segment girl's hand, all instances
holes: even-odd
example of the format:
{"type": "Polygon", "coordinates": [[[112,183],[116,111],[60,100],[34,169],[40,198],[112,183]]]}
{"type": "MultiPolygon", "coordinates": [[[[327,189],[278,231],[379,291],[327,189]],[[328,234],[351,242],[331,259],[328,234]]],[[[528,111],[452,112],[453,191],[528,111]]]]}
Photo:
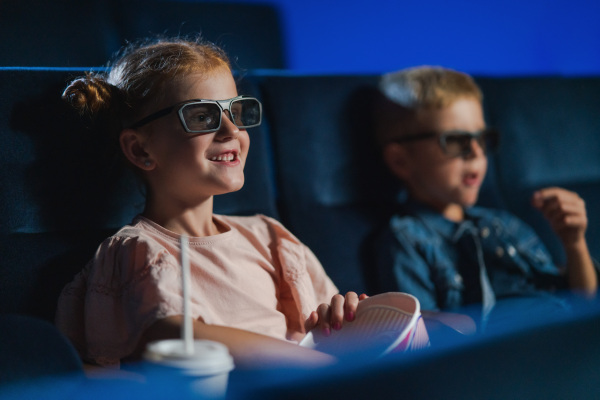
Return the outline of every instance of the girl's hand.
{"type": "Polygon", "coordinates": [[[532,198],[532,202],[533,206],[540,210],[551,225],[553,229],[566,247],[575,245],[585,240],[585,233],[588,222],[586,213],[585,202],[578,194],[561,188],[553,187],[542,189],[535,192],[532,198]]]}
{"type": "Polygon", "coordinates": [[[354,292],[349,292],[344,296],[337,294],[332,297],[330,304],[324,303],[318,306],[317,310],[311,313],[305,322],[305,331],[307,332],[318,327],[326,337],[331,334],[331,329],[340,330],[344,320],[351,321],[355,319],[358,302],[368,297],[365,293],[359,296],[354,292]]]}

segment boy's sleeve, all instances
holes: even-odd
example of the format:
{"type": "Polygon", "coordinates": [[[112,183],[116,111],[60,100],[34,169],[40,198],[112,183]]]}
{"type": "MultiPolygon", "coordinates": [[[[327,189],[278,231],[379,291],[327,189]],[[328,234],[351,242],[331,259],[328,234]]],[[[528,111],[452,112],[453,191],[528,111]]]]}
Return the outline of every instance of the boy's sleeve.
{"type": "Polygon", "coordinates": [[[377,287],[377,292],[386,292],[395,291],[404,292],[417,297],[423,310],[439,310],[437,299],[435,285],[430,276],[430,268],[425,258],[419,253],[417,244],[402,230],[396,230],[387,225],[386,229],[382,230],[374,242],[374,257],[375,279],[377,287]]]}
{"type": "MultiPolygon", "coordinates": [[[[557,264],[541,239],[537,234],[533,228],[515,216],[513,216],[514,222],[518,227],[517,237],[521,238],[519,245],[519,250],[525,249],[524,251],[529,257],[534,269],[536,286],[546,288],[548,287],[553,288],[565,289],[569,286],[565,276],[565,268],[557,264]]],[[[592,257],[592,263],[597,276],[600,276],[600,262],[592,257]]]]}
{"type": "Polygon", "coordinates": [[[560,289],[565,289],[567,285],[565,277],[564,270],[557,265],[541,239],[537,234],[534,229],[517,217],[507,212],[502,213],[503,218],[506,222],[506,228],[516,246],[520,258],[526,262],[531,269],[533,281],[536,287],[547,290],[560,289]]]}

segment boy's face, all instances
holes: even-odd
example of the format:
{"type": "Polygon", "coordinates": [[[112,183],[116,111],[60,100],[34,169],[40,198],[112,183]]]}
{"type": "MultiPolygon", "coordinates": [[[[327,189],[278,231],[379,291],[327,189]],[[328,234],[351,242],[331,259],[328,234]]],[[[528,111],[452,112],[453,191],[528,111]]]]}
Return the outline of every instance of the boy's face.
{"type": "MultiPolygon", "coordinates": [[[[397,152],[396,168],[391,169],[406,183],[413,197],[433,207],[448,217],[459,208],[473,205],[477,200],[479,191],[487,169],[487,158],[483,149],[476,140],[471,140],[471,153],[466,155],[453,157],[444,153],[437,138],[433,138],[395,145],[397,152]]],[[[417,114],[418,133],[434,132],[440,134],[450,131],[464,131],[473,133],[483,130],[485,126],[481,104],[476,98],[461,98],[444,108],[420,110],[417,114]]]]}

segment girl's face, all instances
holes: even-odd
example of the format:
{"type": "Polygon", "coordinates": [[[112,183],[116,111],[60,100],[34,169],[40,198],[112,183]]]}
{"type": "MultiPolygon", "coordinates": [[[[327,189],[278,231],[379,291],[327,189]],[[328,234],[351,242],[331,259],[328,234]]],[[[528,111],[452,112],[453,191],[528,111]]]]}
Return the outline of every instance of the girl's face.
{"type": "MultiPolygon", "coordinates": [[[[153,163],[153,168],[147,172],[148,183],[154,197],[172,199],[179,202],[184,206],[192,206],[214,195],[237,191],[243,186],[244,178],[243,171],[249,148],[249,136],[247,132],[236,127],[227,116],[227,112],[223,112],[220,130],[216,132],[199,134],[185,132],[176,109],[166,116],[158,119],[143,127],[146,132],[145,150],[153,163]]],[[[157,110],[168,107],[177,103],[193,99],[226,100],[237,96],[237,89],[231,73],[227,68],[220,68],[208,74],[189,75],[170,84],[166,89],[164,101],[155,108],[157,110]]]]}
{"type": "MultiPolygon", "coordinates": [[[[433,139],[415,142],[407,145],[405,154],[406,160],[406,175],[404,179],[411,189],[413,196],[438,210],[449,219],[462,219],[462,208],[474,205],[477,200],[480,188],[487,169],[487,158],[483,149],[475,140],[471,141],[472,150],[471,154],[463,157],[450,157],[443,152],[437,140],[433,139]]],[[[455,101],[446,108],[421,110],[418,115],[418,124],[424,132],[435,132],[440,133],[454,130],[476,132],[485,128],[482,109],[479,101],[473,98],[465,98],[455,101]]]]}

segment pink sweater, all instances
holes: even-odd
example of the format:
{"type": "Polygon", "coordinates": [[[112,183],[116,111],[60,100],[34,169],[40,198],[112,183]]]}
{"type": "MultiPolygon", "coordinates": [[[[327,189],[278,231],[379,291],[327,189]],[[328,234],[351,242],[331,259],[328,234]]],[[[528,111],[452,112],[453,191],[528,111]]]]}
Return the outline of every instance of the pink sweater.
{"type": "MultiPolygon", "coordinates": [[[[266,216],[238,217],[215,215],[216,219],[230,228],[226,233],[208,237],[190,238],[191,296],[191,315],[205,323],[239,328],[285,340],[291,340],[304,332],[304,320],[320,303],[329,302],[337,290],[312,252],[277,221],[266,216]]],[[[60,330],[70,338],[84,359],[103,365],[118,365],[120,360],[133,352],[143,332],[158,319],[182,314],[181,269],[179,262],[179,235],[168,230],[140,216],[101,244],[94,257],[62,292],[58,304],[56,323],[60,330]]]]}

